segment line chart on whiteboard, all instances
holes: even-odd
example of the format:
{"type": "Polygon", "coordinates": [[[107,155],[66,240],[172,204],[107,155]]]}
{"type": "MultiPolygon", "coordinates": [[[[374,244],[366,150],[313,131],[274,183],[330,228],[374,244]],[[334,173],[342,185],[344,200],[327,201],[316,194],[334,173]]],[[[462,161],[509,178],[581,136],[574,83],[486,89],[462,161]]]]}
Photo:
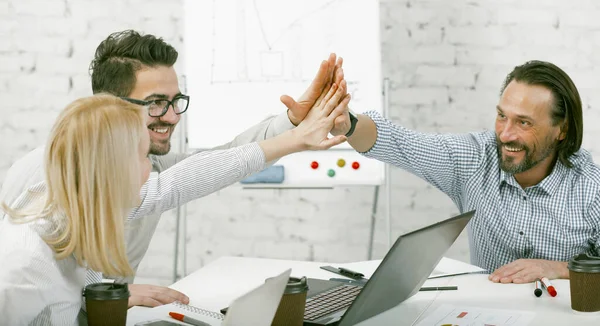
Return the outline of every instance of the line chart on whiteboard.
{"type": "Polygon", "coordinates": [[[222,144],[246,128],[270,116],[281,113],[285,109],[279,101],[281,95],[286,94],[296,98],[302,94],[314,77],[320,63],[333,52],[344,58],[344,72],[349,92],[352,97],[351,107],[359,112],[370,110],[381,110],[381,84],[378,4],[377,0],[233,0],[186,0],[185,40],[186,48],[186,76],[190,95],[211,109],[200,111],[191,108],[188,115],[196,127],[190,131],[190,145],[205,148],[222,144]],[[225,112],[235,112],[236,121],[230,121],[231,129],[225,130],[216,127],[207,122],[228,118],[213,107],[225,112]],[[210,134],[201,137],[200,133],[210,134]]]}

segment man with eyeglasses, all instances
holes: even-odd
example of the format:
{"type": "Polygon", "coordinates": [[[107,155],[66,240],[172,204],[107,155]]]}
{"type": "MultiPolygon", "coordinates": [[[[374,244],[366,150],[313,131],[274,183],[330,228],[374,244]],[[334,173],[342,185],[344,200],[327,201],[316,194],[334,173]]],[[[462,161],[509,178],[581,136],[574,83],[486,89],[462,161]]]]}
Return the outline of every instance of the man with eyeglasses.
{"type": "MultiPolygon", "coordinates": [[[[170,140],[181,114],[188,109],[190,97],[181,93],[176,72],[173,67],[178,57],[177,51],[163,40],[152,35],[143,35],[131,30],[111,34],[98,47],[90,67],[93,93],[109,93],[133,103],[148,107],[147,126],[151,141],[149,157],[154,171],[170,178],[181,177],[181,173],[162,173],[191,154],[184,153],[170,153],[170,140]]],[[[342,62],[332,54],[327,61],[323,61],[313,82],[297,102],[287,95],[280,98],[289,110],[277,116],[269,118],[240,134],[231,142],[218,147],[222,149],[230,148],[273,137],[297,126],[304,118],[323,91],[327,91],[332,82],[339,84],[343,80],[342,62]]],[[[136,271],[147,250],[161,215],[173,203],[165,203],[158,193],[152,208],[154,214],[145,216],[137,216],[135,208],[126,224],[127,255],[132,268],[136,271]]],[[[13,164],[7,174],[0,196],[0,201],[9,204],[25,189],[44,180],[43,159],[44,148],[38,148],[13,164]]],[[[133,278],[112,277],[120,281],[129,283],[130,296],[129,305],[157,306],[177,301],[188,303],[189,299],[182,293],[165,287],[133,283],[133,278]]],[[[210,177],[201,184],[196,185],[204,195],[215,191],[222,187],[231,176],[223,175],[224,169],[215,169],[210,177]]],[[[222,166],[225,158],[219,151],[206,154],[202,165],[205,170],[222,166]]],[[[89,270],[86,279],[86,285],[110,277],[89,270]]],[[[180,169],[190,174],[199,173],[192,170],[180,169]]],[[[180,178],[172,181],[184,183],[186,178],[180,178]]],[[[148,189],[147,193],[157,193],[156,189],[148,189]]]]}
{"type": "Polygon", "coordinates": [[[154,155],[164,155],[168,153],[170,149],[170,138],[174,129],[176,122],[173,124],[163,122],[164,116],[169,112],[170,107],[175,115],[179,115],[185,112],[189,105],[189,96],[178,93],[172,100],[162,97],[163,94],[153,94],[150,96],[157,97],[146,100],[140,100],[128,97],[120,97],[120,98],[135,104],[141,105],[147,108],[149,117],[155,119],[148,119],[152,122],[147,126],[152,137],[150,153],[154,155]]]}

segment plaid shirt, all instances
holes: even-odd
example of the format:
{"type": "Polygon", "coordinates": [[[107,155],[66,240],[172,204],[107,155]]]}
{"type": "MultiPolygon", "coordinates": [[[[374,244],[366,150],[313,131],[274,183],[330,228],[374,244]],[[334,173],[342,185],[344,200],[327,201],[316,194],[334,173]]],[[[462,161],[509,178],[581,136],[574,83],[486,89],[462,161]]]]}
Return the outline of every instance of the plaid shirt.
{"type": "Polygon", "coordinates": [[[500,169],[495,136],[492,131],[455,135],[445,135],[418,133],[393,124],[375,112],[366,112],[376,124],[378,136],[375,145],[364,155],[399,167],[422,178],[449,196],[461,212],[477,210],[468,227],[471,263],[491,271],[520,258],[566,261],[578,253],[600,254],[600,171],[587,150],[581,149],[569,158],[574,167],[568,168],[558,161],[550,175],[535,186],[522,189],[513,176],[500,169]]]}

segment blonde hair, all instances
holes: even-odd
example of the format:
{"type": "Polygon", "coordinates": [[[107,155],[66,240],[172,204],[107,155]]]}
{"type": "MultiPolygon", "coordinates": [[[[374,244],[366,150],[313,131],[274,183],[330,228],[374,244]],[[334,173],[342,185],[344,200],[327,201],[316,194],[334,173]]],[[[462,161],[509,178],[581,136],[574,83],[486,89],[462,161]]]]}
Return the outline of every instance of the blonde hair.
{"type": "Polygon", "coordinates": [[[134,275],[126,255],[124,235],[124,224],[127,214],[139,201],[139,191],[141,186],[139,152],[142,134],[146,132],[143,109],[111,95],[100,94],[77,100],[70,104],[62,111],[54,125],[46,148],[45,163],[47,194],[43,207],[34,214],[26,214],[22,211],[9,213],[14,220],[25,217],[30,220],[42,217],[58,216],[62,217],[51,237],[44,237],[45,242],[54,249],[57,259],[63,259],[73,254],[79,264],[100,272],[111,275],[134,275]]]}

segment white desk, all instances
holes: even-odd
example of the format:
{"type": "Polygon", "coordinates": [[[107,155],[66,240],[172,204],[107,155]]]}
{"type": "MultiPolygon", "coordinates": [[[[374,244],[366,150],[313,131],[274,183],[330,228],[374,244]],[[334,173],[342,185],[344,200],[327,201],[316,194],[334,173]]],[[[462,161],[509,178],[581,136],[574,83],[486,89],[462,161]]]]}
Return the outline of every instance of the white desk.
{"type": "MultiPolygon", "coordinates": [[[[600,325],[600,317],[574,314],[570,307],[569,280],[554,280],[553,284],[559,293],[554,299],[545,293],[539,298],[533,296],[533,284],[496,284],[488,281],[487,275],[472,274],[428,280],[423,286],[459,285],[458,291],[420,292],[394,308],[358,325],[364,326],[371,325],[413,325],[444,303],[460,306],[470,306],[486,308],[535,311],[536,315],[532,325],[600,325]]],[[[210,310],[217,311],[229,305],[232,300],[264,282],[265,278],[273,276],[291,267],[293,276],[305,276],[314,278],[327,279],[337,276],[318,267],[324,265],[338,266],[341,264],[236,257],[222,257],[175,283],[170,287],[189,295],[191,305],[210,310]]],[[[145,311],[150,308],[134,307],[128,311],[128,326],[144,319],[145,311]]],[[[378,262],[369,261],[351,264],[351,268],[364,273],[369,278],[378,262]]],[[[455,262],[458,267],[465,263],[455,262]]]]}

